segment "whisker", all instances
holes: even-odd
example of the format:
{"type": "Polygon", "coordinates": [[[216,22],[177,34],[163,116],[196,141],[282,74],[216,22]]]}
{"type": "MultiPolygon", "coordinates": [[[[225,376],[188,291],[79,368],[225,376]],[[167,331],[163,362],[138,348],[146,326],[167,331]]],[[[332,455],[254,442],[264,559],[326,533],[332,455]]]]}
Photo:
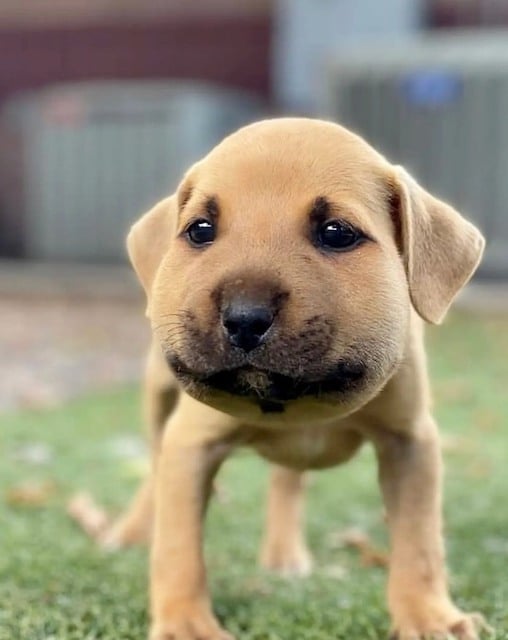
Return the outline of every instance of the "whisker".
{"type": "Polygon", "coordinates": [[[185,324],[180,321],[166,321],[158,324],[152,327],[153,328],[166,326],[171,327],[185,327],[185,324]]]}
{"type": "Polygon", "coordinates": [[[172,330],[183,330],[181,331],[187,330],[182,326],[178,324],[165,323],[161,323],[152,327],[152,330],[155,331],[166,328],[171,331],[172,330]]]}
{"type": "Polygon", "coordinates": [[[173,317],[178,318],[188,318],[193,317],[193,313],[187,310],[182,310],[177,312],[159,314],[161,318],[169,318],[173,317]]]}
{"type": "Polygon", "coordinates": [[[174,335],[181,335],[185,333],[188,333],[182,328],[176,328],[178,327],[168,328],[164,327],[160,329],[157,331],[158,335],[165,335],[169,336],[174,335]]]}

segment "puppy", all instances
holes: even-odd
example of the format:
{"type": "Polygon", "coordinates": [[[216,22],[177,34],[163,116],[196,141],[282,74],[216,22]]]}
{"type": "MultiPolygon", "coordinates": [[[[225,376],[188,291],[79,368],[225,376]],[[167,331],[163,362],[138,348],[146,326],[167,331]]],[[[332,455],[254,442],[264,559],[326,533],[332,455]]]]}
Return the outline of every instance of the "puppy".
{"type": "Polygon", "coordinates": [[[394,637],[404,640],[452,635],[465,640],[478,638],[481,617],[461,612],[449,598],[444,560],[441,511],[441,461],[439,435],[430,408],[422,322],[440,323],[452,301],[477,268],[485,243],[479,231],[449,206],[428,194],[401,168],[392,165],[356,135],[333,123],[288,117],[251,124],[228,137],[188,171],[176,193],[160,202],[134,225],[127,240],[130,258],[146,293],[153,338],[147,374],[147,415],[153,427],[153,474],[139,492],[128,514],[109,532],[109,543],[126,544],[148,535],[151,525],[151,640],[231,640],[212,614],[202,553],[202,521],[213,478],[223,460],[236,446],[250,446],[274,464],[269,495],[267,528],[261,555],[263,566],[284,572],[308,573],[311,562],[301,529],[303,471],[345,463],[367,441],[375,447],[391,542],[387,596],[394,637]]]}

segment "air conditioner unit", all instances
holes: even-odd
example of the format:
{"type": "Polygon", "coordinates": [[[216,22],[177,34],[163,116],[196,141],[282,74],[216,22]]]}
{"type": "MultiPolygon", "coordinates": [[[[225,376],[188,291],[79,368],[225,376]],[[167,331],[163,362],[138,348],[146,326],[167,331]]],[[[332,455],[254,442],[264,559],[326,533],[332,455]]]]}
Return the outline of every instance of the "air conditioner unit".
{"type": "Polygon", "coordinates": [[[256,118],[261,107],[256,100],[241,93],[200,84],[183,82],[162,83],[146,82],[95,82],[76,85],[59,86],[10,100],[3,111],[0,123],[3,141],[11,139],[9,152],[0,144],[0,170],[2,207],[21,217],[24,254],[29,258],[45,260],[116,261],[125,257],[125,237],[130,224],[145,210],[175,188],[185,170],[230,131],[256,118]]]}
{"type": "Polygon", "coordinates": [[[467,33],[430,36],[404,41],[399,45],[385,44],[344,51],[330,62],[327,71],[327,83],[323,108],[325,114],[358,132],[393,162],[405,165],[427,189],[451,203],[468,217],[477,223],[486,235],[488,243],[480,273],[489,276],[508,276],[508,32],[467,33]]]}

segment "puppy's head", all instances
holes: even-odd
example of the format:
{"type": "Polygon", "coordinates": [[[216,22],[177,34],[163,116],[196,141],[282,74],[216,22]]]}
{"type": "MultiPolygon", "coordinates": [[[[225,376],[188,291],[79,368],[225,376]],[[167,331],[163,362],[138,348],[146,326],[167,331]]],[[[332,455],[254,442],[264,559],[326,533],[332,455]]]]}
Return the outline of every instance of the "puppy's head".
{"type": "Polygon", "coordinates": [[[483,240],[478,231],[451,208],[428,194],[400,168],[394,167],[357,136],[334,124],[308,119],[278,119],[250,125],[227,138],[187,173],[176,194],[158,204],[135,224],[127,240],[130,257],[148,296],[148,315],[168,361],[188,392],[222,410],[253,419],[311,405],[314,414],[321,410],[323,417],[356,409],[375,395],[395,370],[404,354],[412,306],[427,322],[439,323],[455,295],[473,273],[482,254],[483,240]]]}

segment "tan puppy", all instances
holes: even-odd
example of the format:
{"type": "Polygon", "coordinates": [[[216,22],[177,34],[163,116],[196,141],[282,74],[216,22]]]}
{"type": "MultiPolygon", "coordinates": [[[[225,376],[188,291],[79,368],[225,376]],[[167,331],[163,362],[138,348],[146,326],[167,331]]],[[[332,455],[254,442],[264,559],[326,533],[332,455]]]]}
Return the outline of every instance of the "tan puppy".
{"type": "Polygon", "coordinates": [[[109,542],[130,543],[149,533],[153,500],[155,505],[151,563],[152,640],[222,640],[231,638],[214,619],[207,589],[202,550],[202,520],[213,477],[225,457],[237,446],[248,445],[275,464],[269,498],[268,523],[261,558],[265,566],[285,572],[307,573],[311,561],[301,532],[302,471],[346,462],[366,440],[375,447],[391,539],[388,602],[395,636],[403,640],[451,635],[465,639],[477,638],[480,616],[464,614],[453,605],[448,594],[441,526],[441,461],[438,431],[431,415],[421,319],[439,324],[453,299],[477,267],[485,243],[478,230],[451,208],[428,194],[402,169],[391,165],[360,138],[335,124],[309,119],[277,119],[251,125],[228,137],[187,173],[176,194],[160,202],[133,227],[128,239],[129,256],[146,291],[154,341],[147,374],[147,410],[154,429],[154,474],[139,493],[131,510],[108,535],[109,542]]]}

